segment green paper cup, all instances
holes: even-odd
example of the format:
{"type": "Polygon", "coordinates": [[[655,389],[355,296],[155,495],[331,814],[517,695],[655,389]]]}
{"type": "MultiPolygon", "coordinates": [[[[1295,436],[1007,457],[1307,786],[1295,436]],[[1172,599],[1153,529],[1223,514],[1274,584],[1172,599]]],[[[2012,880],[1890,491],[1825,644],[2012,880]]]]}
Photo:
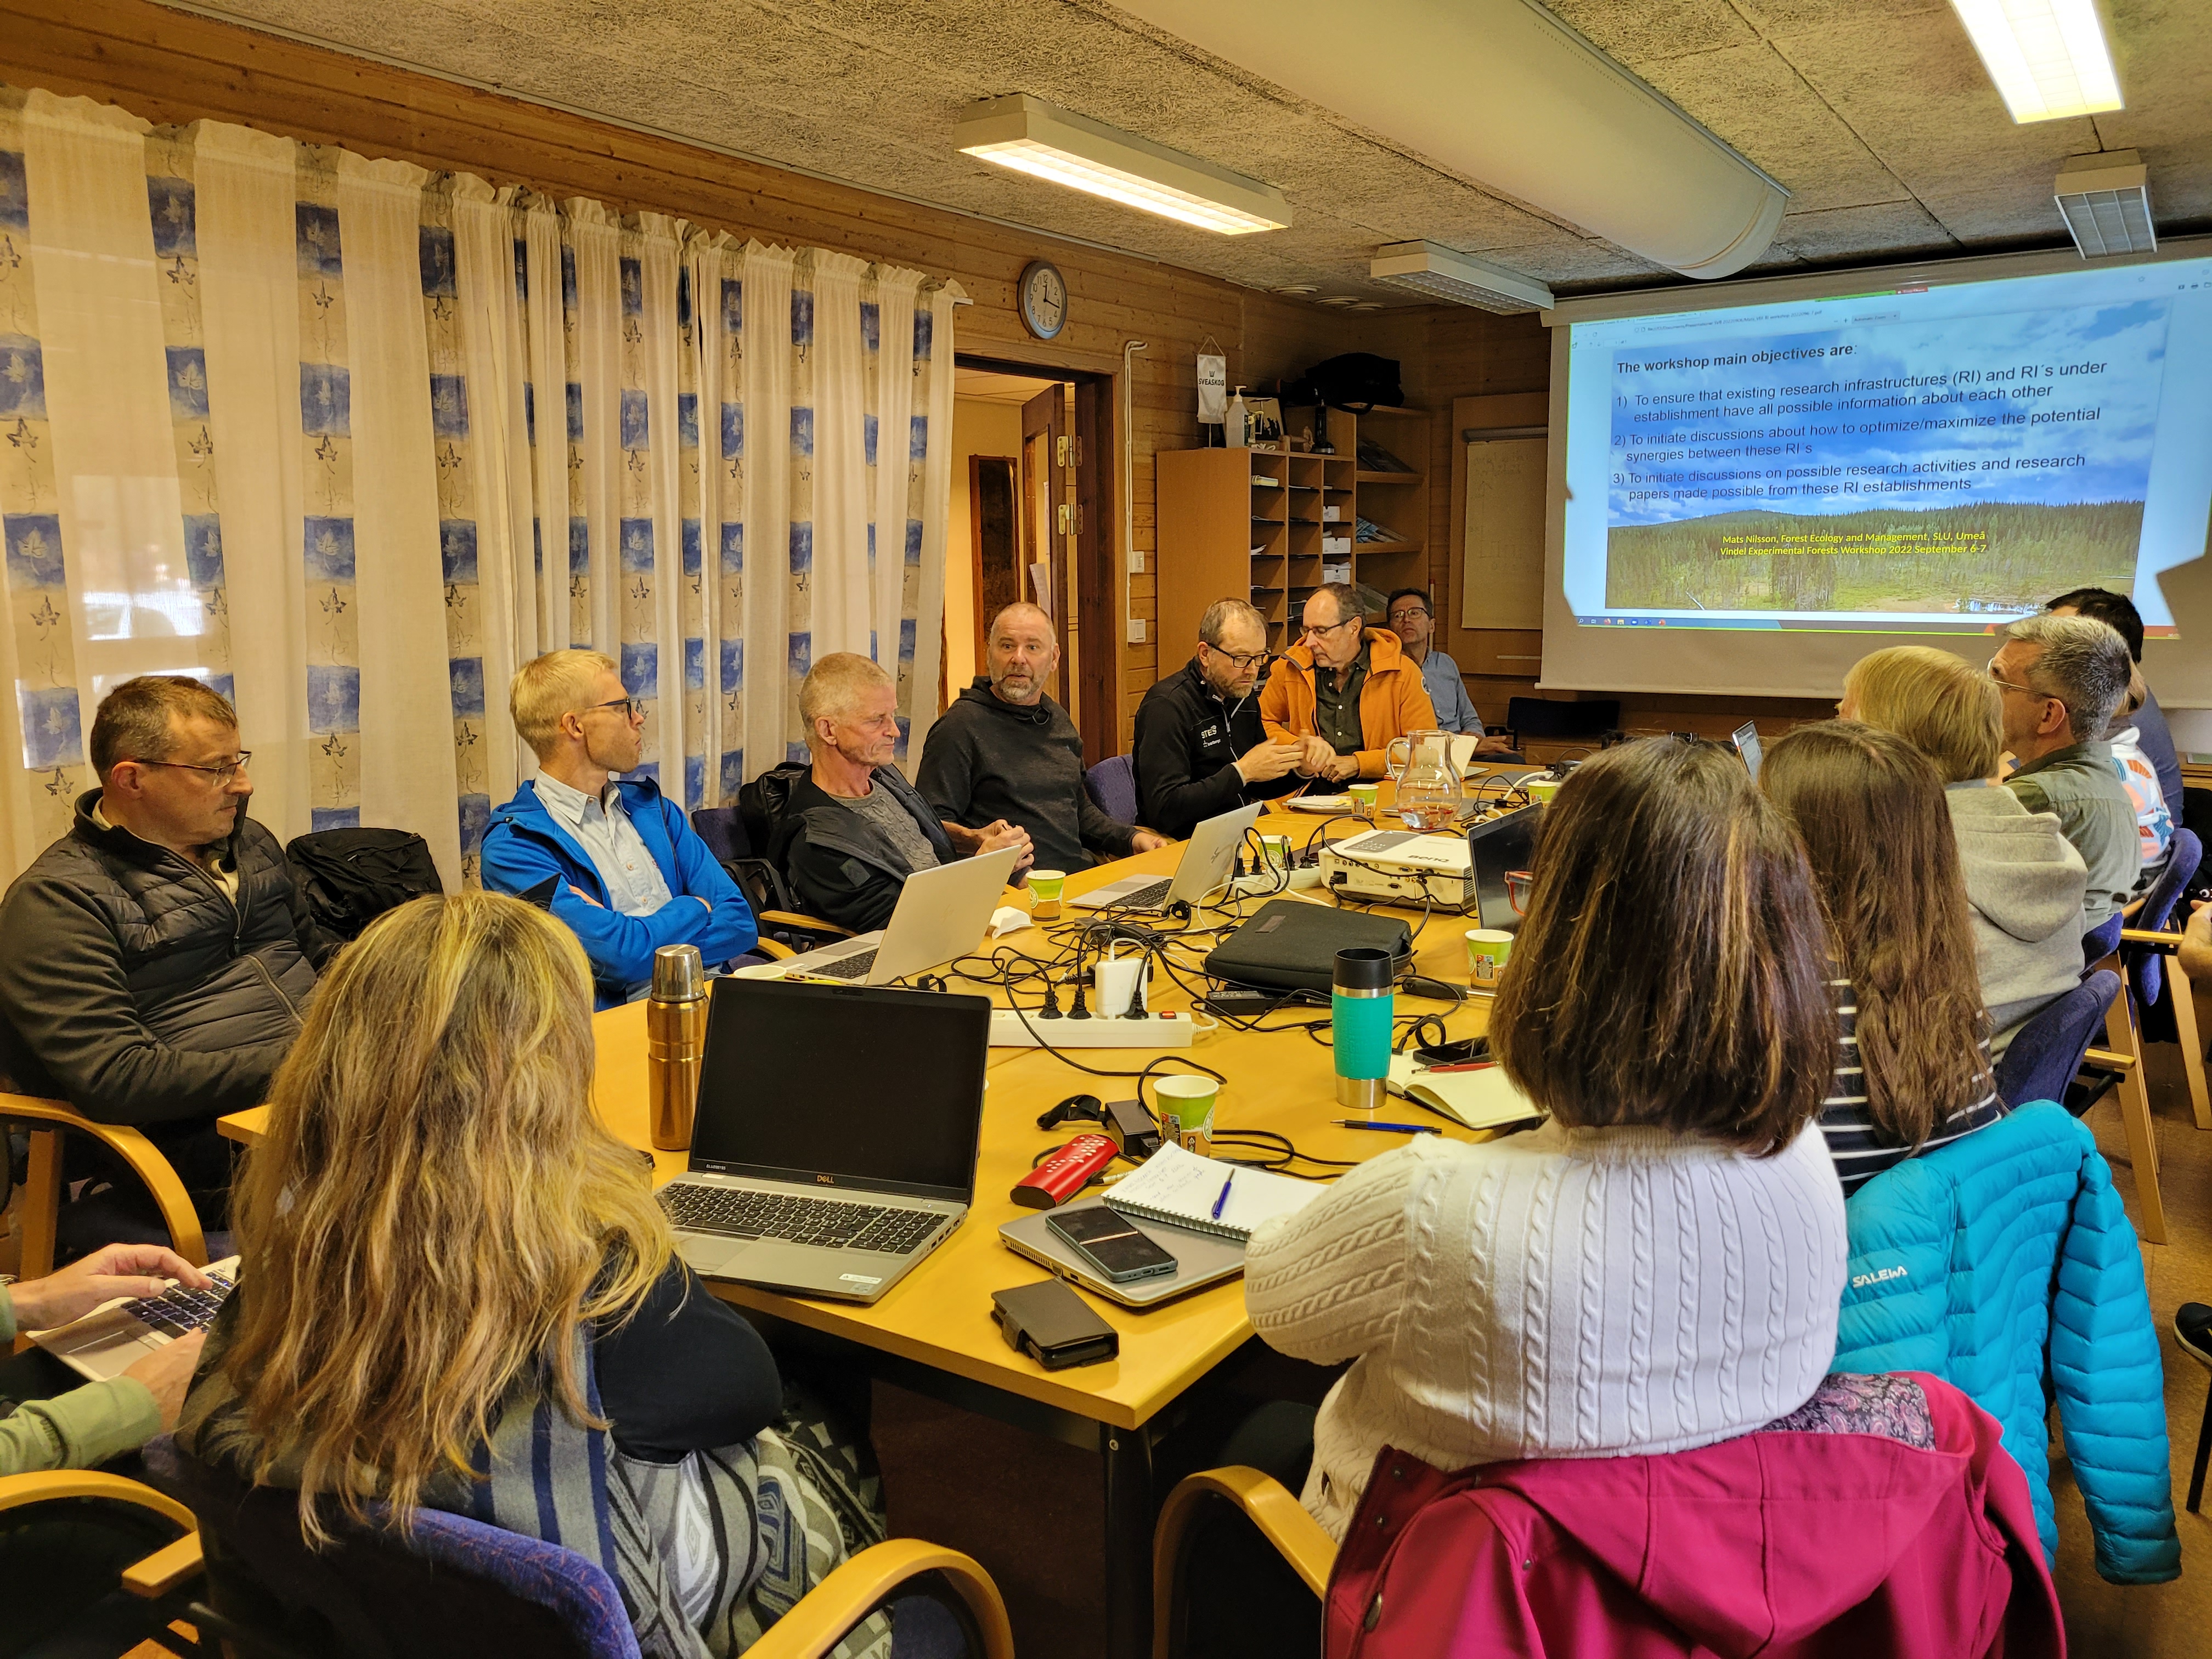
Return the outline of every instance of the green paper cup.
{"type": "Polygon", "coordinates": [[[1212,1078],[1197,1075],[1173,1074],[1157,1078],[1153,1085],[1158,1113],[1165,1138],[1200,1155],[1210,1155],[1219,1084],[1212,1078]]]}
{"type": "Polygon", "coordinates": [[[1066,872],[1055,870],[1033,870],[1030,872],[1028,884],[1032,897],[1032,916],[1057,915],[1060,909],[1066,872]]]}
{"type": "Polygon", "coordinates": [[[1468,929],[1465,935],[1468,952],[1470,983],[1476,990],[1494,991],[1510,954],[1515,935],[1503,929],[1468,929]]]}
{"type": "Polygon", "coordinates": [[[1260,838],[1266,865],[1271,868],[1280,870],[1288,867],[1291,856],[1292,837],[1286,834],[1262,834],[1260,838]]]}
{"type": "Polygon", "coordinates": [[[1379,785],[1374,781],[1348,783],[1346,792],[1363,816],[1372,817],[1376,810],[1379,799],[1379,785]]]}
{"type": "Polygon", "coordinates": [[[1537,803],[1548,803],[1556,796],[1561,786],[1560,780],[1546,778],[1530,781],[1522,786],[1531,800],[1537,803]]]}

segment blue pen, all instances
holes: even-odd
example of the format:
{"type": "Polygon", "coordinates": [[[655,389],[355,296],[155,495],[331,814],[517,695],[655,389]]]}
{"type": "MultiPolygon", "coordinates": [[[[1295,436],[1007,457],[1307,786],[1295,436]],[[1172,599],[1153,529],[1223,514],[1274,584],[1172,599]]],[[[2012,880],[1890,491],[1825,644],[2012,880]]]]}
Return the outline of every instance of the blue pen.
{"type": "Polygon", "coordinates": [[[1441,1134],[1441,1129],[1431,1125],[1371,1121],[1334,1120],[1335,1126],[1358,1130],[1423,1134],[1441,1134]]]}
{"type": "Polygon", "coordinates": [[[1220,1218],[1223,1209],[1231,1193],[1234,1175],[1233,1169],[1225,1179],[1221,1190],[1212,1207],[1211,1218],[1217,1220],[1220,1218]]]}

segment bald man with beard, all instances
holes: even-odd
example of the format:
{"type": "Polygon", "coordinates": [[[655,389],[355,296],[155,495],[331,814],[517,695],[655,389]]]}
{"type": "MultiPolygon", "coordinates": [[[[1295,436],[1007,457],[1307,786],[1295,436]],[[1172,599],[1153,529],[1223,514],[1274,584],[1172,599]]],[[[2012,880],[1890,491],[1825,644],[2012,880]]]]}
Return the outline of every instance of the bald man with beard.
{"type": "Polygon", "coordinates": [[[1120,823],[1098,808],[1085,789],[1081,738],[1068,715],[1044,690],[1060,656],[1052,618],[1035,605],[1017,603],[994,617],[988,637],[988,672],[962,692],[929,732],[916,780],[916,787],[944,820],[980,831],[1001,820],[1027,830],[1034,847],[1036,868],[1073,872],[1167,843],[1165,836],[1120,823]]]}

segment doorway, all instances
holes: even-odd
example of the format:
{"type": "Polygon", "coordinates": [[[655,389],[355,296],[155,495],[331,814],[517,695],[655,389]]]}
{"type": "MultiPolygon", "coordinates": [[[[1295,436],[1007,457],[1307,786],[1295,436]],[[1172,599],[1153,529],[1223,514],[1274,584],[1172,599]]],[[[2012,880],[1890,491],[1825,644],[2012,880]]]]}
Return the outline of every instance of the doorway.
{"type": "Polygon", "coordinates": [[[1053,617],[1061,656],[1049,693],[1066,710],[1083,738],[1086,764],[1105,758],[1117,749],[1114,569],[1109,550],[1112,480],[1110,376],[1077,371],[1060,372],[962,356],[956,360],[953,507],[948,534],[943,695],[949,701],[988,670],[988,623],[1006,605],[1019,600],[1037,605],[1053,617]]]}

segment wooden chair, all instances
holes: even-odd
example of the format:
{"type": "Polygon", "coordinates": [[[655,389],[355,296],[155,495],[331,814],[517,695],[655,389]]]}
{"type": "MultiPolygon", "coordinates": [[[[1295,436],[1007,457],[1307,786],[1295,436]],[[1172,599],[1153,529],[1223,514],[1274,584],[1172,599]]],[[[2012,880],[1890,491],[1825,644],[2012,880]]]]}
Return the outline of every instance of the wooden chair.
{"type": "Polygon", "coordinates": [[[149,1511],[184,1529],[180,1537],[123,1569],[122,1588],[148,1603],[144,1632],[172,1647],[200,1651],[166,1629],[172,1621],[192,1617],[185,1589],[200,1578],[204,1570],[201,1542],[193,1515],[186,1506],[155,1489],[125,1477],[94,1470],[55,1470],[0,1477],[0,1511],[18,1510],[43,1503],[90,1499],[127,1504],[149,1511]]]}
{"type": "Polygon", "coordinates": [[[1249,1467],[1232,1466],[1195,1473],[1179,1482],[1164,1500],[1156,1523],[1153,1547],[1153,1659],[1170,1659],[1180,1651],[1184,1607],[1182,1572],[1185,1540],[1193,1522],[1209,1504],[1224,1501],[1239,1510],[1283,1557],[1317,1598],[1324,1598],[1338,1547],[1291,1492],[1271,1476],[1249,1467]]]}
{"type": "MultiPolygon", "coordinates": [[[[203,1230],[189,1194],[165,1157],[140,1130],[126,1126],[100,1123],[83,1116],[63,1100],[0,1092],[0,1123],[24,1123],[29,1127],[28,1176],[21,1201],[21,1253],[19,1274],[26,1279],[44,1277],[53,1270],[63,1188],[65,1136],[74,1133],[89,1137],[118,1157],[152,1194],[176,1253],[195,1267],[205,1267],[208,1259],[203,1230]]],[[[16,1350],[27,1346],[27,1338],[17,1337],[16,1350]]]]}

